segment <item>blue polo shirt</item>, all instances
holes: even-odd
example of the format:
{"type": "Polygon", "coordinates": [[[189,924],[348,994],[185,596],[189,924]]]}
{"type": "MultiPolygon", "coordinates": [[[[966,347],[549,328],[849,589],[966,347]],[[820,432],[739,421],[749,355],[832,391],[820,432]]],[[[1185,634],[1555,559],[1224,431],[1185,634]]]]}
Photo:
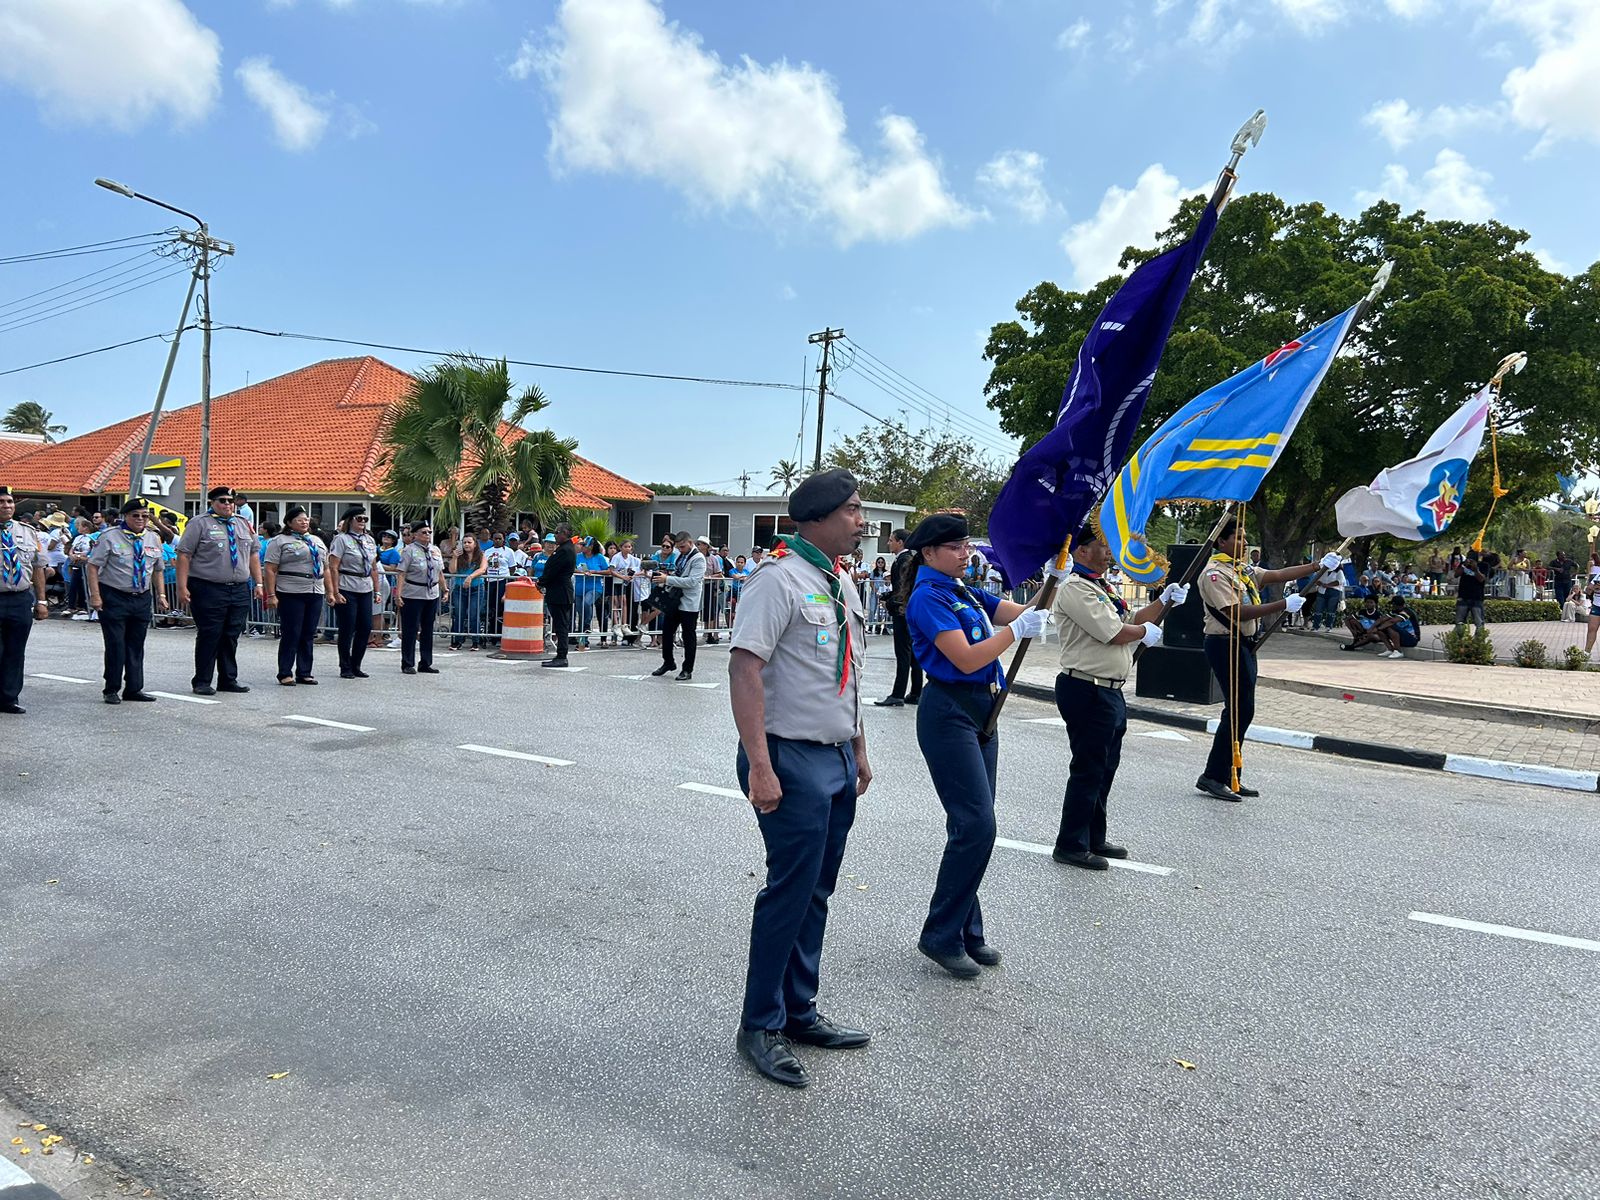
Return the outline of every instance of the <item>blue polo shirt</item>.
{"type": "Polygon", "coordinates": [[[971,674],[960,672],[935,645],[936,636],[947,630],[959,630],[972,644],[984,640],[993,633],[992,621],[1000,603],[1000,598],[978,589],[971,588],[926,565],[919,568],[906,608],[906,619],[915,659],[930,678],[945,682],[1005,686],[1004,671],[998,660],[971,674]]]}

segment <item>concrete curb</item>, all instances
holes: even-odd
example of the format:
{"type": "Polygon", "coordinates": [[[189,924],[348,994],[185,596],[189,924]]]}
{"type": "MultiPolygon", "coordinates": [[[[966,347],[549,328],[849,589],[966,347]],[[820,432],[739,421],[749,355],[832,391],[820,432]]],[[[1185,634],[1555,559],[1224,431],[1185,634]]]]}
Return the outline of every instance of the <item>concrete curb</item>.
{"type": "MultiPolygon", "coordinates": [[[[1246,733],[1246,741],[1306,749],[1341,757],[1362,760],[1590,793],[1600,792],[1600,773],[1509,762],[1359,741],[1307,732],[1255,725],[1246,733]]],[[[1204,733],[1215,733],[1220,720],[1128,703],[1128,718],[1204,733]]],[[[1054,690],[1018,681],[1012,685],[1016,694],[1054,704],[1054,690]]]]}
{"type": "Polygon", "coordinates": [[[31,1176],[10,1160],[0,1156],[0,1200],[61,1200],[58,1192],[34,1181],[31,1176]]]}

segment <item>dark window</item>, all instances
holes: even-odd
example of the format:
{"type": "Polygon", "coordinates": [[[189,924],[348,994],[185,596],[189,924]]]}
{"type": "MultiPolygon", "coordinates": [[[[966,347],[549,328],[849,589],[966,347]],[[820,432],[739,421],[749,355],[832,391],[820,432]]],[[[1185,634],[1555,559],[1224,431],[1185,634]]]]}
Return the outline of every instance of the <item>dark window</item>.
{"type": "Polygon", "coordinates": [[[776,537],[793,533],[796,529],[795,523],[786,515],[763,515],[754,517],[754,545],[770,549],[776,537]]]}
{"type": "Polygon", "coordinates": [[[663,538],[673,532],[672,525],[672,513],[652,513],[651,538],[652,544],[658,548],[663,538]]]}
{"type": "Polygon", "coordinates": [[[614,510],[615,528],[616,532],[624,534],[631,534],[635,532],[635,513],[633,509],[627,509],[614,510]]]}
{"type": "Polygon", "coordinates": [[[726,514],[715,514],[708,517],[708,535],[714,548],[718,549],[729,544],[730,517],[726,514]]]}

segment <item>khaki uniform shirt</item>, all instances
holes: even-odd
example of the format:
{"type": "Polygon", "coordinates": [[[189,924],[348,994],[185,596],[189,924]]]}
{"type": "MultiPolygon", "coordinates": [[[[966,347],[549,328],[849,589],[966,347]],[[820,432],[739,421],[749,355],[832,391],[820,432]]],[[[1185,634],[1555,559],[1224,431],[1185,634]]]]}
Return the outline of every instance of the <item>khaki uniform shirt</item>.
{"type": "Polygon", "coordinates": [[[142,594],[150,592],[154,581],[162,576],[163,569],[162,544],[159,535],[147,529],[139,536],[124,528],[118,527],[102,532],[91,551],[88,561],[97,571],[100,585],[129,593],[142,594]],[[143,559],[142,586],[136,587],[134,564],[142,544],[143,559]]]}
{"type": "Polygon", "coordinates": [[[823,572],[794,553],[768,561],[744,583],[731,641],[732,648],[749,651],[764,661],[765,725],[767,733],[788,739],[833,744],[852,740],[861,730],[860,671],[864,655],[865,619],[857,588],[844,581],[844,595],[850,632],[851,658],[849,675],[841,695],[837,673],[839,626],[823,572]]]}
{"type": "Polygon", "coordinates": [[[1112,646],[1109,641],[1129,625],[1136,624],[1131,615],[1120,615],[1113,600],[1096,580],[1073,573],[1060,586],[1053,604],[1061,640],[1060,668],[1103,679],[1127,680],[1132,671],[1133,656],[1139,641],[1112,646]]]}
{"type": "Polygon", "coordinates": [[[437,546],[430,545],[426,549],[418,543],[413,542],[402,549],[399,573],[403,579],[401,597],[406,600],[438,599],[440,595],[439,581],[444,577],[443,557],[437,546]]]}
{"type": "Polygon", "coordinates": [[[347,532],[336,533],[328,552],[339,559],[337,584],[340,592],[367,593],[372,591],[372,568],[377,559],[377,550],[375,540],[368,534],[355,535],[347,532]]]}
{"type": "Polygon", "coordinates": [[[250,561],[260,555],[254,528],[241,517],[230,518],[236,542],[237,565],[230,560],[227,532],[229,523],[209,512],[190,519],[178,543],[178,553],[190,557],[189,577],[210,582],[235,583],[251,579],[250,561]]]}
{"type": "MultiPolygon", "coordinates": [[[[1201,571],[1198,582],[1201,598],[1205,606],[1203,629],[1204,635],[1228,635],[1231,629],[1212,614],[1212,609],[1225,613],[1236,605],[1259,603],[1259,578],[1262,569],[1214,556],[1201,571]],[[1245,583],[1246,578],[1255,586],[1254,591],[1245,583]]],[[[1246,637],[1253,636],[1259,629],[1259,618],[1241,621],[1240,635],[1246,637]]]]}
{"type": "Polygon", "coordinates": [[[31,528],[16,520],[0,525],[0,531],[10,532],[13,543],[13,554],[0,555],[0,593],[33,591],[34,571],[42,571],[46,568],[44,542],[31,528]],[[14,579],[13,570],[18,573],[14,579]]]}
{"type": "Polygon", "coordinates": [[[275,588],[277,592],[291,594],[324,594],[327,549],[319,537],[308,534],[303,538],[294,534],[281,534],[268,541],[265,562],[274,565],[277,569],[275,588]]]}

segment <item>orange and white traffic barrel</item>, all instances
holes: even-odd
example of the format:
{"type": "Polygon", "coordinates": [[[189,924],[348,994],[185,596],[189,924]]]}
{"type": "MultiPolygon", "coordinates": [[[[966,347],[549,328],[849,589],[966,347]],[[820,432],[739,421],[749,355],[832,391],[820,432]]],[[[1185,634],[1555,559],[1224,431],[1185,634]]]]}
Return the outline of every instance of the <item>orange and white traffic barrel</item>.
{"type": "Polygon", "coordinates": [[[512,659],[524,659],[542,656],[544,648],[543,630],[544,620],[544,604],[542,594],[532,579],[512,579],[505,588],[500,656],[512,659]]]}

